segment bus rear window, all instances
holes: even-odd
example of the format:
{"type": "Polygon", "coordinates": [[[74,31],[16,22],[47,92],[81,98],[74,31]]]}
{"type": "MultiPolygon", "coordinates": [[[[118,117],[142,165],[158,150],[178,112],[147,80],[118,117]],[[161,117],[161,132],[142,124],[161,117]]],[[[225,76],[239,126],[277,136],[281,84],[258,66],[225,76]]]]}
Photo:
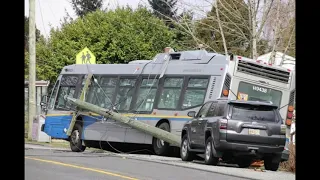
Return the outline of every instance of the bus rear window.
{"type": "Polygon", "coordinates": [[[231,119],[235,120],[256,121],[274,122],[278,122],[278,118],[276,116],[276,108],[271,106],[258,105],[242,104],[233,104],[231,107],[232,110],[231,115],[231,119]]]}
{"type": "Polygon", "coordinates": [[[255,85],[243,82],[240,82],[239,85],[237,97],[237,99],[255,101],[265,101],[269,102],[271,101],[274,105],[279,106],[280,106],[281,96],[282,98],[282,93],[283,92],[272,89],[255,85]]]}

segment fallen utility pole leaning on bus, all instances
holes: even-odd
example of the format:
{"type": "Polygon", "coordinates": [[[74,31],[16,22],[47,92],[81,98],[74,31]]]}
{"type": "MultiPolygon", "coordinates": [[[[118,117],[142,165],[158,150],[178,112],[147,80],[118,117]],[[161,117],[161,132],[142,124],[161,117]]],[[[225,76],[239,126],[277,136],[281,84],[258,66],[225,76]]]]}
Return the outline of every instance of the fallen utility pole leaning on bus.
{"type": "Polygon", "coordinates": [[[69,101],[71,103],[77,106],[77,109],[73,116],[73,117],[67,132],[67,135],[70,135],[75,123],[77,114],[78,114],[78,111],[84,110],[88,110],[94,113],[96,113],[103,116],[128,125],[138,130],[145,132],[174,146],[180,147],[181,140],[179,136],[158,128],[139,121],[129,117],[123,116],[108,109],[105,109],[95,105],[85,102],[85,97],[84,97],[89,86],[91,78],[92,78],[92,74],[88,74],[81,94],[80,99],[77,99],[70,97],[65,96],[65,99],[69,101]]]}
{"type": "Polygon", "coordinates": [[[128,125],[136,129],[152,135],[152,136],[167,142],[174,146],[180,147],[181,140],[180,137],[164,130],[158,128],[139,121],[129,117],[124,116],[118,113],[112,111],[108,109],[105,109],[95,105],[70,97],[64,97],[70,102],[75,105],[78,107],[76,108],[88,110],[91,112],[96,113],[100,115],[128,125]]]}
{"type": "MultiPolygon", "coordinates": [[[[85,93],[87,92],[90,82],[91,79],[93,75],[92,74],[88,74],[87,78],[86,79],[85,84],[83,88],[80,96],[80,100],[83,101],[85,98],[85,93]]],[[[75,124],[78,112],[77,110],[76,112],[74,112],[73,116],[68,129],[66,134],[69,136],[70,136],[75,124]]]]}

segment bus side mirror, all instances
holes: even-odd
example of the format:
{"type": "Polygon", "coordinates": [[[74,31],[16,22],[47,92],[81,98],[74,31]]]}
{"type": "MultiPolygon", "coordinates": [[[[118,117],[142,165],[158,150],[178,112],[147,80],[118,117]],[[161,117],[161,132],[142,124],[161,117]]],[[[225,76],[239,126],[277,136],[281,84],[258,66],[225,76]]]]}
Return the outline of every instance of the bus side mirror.
{"type": "Polygon", "coordinates": [[[47,107],[47,103],[48,97],[47,95],[43,95],[41,99],[40,105],[42,110],[45,111],[46,111],[47,107]]]}

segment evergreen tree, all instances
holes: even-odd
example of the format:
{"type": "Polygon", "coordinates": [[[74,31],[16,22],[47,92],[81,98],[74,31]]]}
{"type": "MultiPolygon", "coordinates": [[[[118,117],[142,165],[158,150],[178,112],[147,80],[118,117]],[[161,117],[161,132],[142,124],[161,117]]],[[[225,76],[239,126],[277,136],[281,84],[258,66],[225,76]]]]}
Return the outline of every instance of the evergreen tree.
{"type": "Polygon", "coordinates": [[[76,13],[79,17],[83,17],[85,14],[96,11],[96,10],[101,8],[103,4],[103,0],[72,0],[71,2],[72,6],[76,13]]]}
{"type": "Polygon", "coordinates": [[[175,8],[177,1],[178,0],[148,0],[149,3],[153,10],[154,15],[155,15],[159,18],[165,21],[167,25],[172,26],[171,19],[176,19],[175,17],[177,9],[175,8]]]}
{"type": "MultiPolygon", "coordinates": [[[[251,33],[249,15],[248,6],[244,0],[219,0],[219,15],[227,46],[228,51],[234,54],[250,57],[251,55],[251,39],[252,37],[251,33]]],[[[223,43],[220,31],[216,14],[216,9],[214,5],[211,10],[207,15],[207,17],[201,20],[197,23],[196,32],[196,36],[203,42],[211,47],[215,50],[220,53],[224,53],[223,43]]],[[[262,54],[267,46],[267,41],[261,39],[257,46],[258,53],[262,54]]]]}

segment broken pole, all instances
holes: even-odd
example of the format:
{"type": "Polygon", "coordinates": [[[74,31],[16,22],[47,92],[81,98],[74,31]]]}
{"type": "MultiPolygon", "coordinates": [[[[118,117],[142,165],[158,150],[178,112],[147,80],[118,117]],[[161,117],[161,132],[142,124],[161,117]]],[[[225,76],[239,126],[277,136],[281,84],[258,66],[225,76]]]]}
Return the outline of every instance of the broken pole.
{"type": "MultiPolygon", "coordinates": [[[[88,74],[87,78],[86,79],[85,84],[83,88],[80,96],[80,100],[84,100],[85,99],[85,95],[87,91],[90,84],[90,81],[93,75],[92,74],[88,74]]],[[[73,116],[68,129],[66,134],[69,136],[70,136],[75,124],[77,120],[78,115],[78,111],[75,111],[73,114],[73,116]]]]}
{"type": "Polygon", "coordinates": [[[113,119],[113,120],[118,121],[132,127],[136,129],[144,132],[154,137],[162,140],[170,144],[170,145],[180,147],[181,141],[181,140],[180,136],[171,133],[166,131],[150,125],[134,119],[129,117],[124,116],[118,113],[112,111],[108,109],[105,109],[95,105],[85,102],[81,100],[70,97],[65,96],[66,99],[73,104],[77,106],[77,108],[84,109],[94,113],[96,113],[102,116],[113,119]]]}

